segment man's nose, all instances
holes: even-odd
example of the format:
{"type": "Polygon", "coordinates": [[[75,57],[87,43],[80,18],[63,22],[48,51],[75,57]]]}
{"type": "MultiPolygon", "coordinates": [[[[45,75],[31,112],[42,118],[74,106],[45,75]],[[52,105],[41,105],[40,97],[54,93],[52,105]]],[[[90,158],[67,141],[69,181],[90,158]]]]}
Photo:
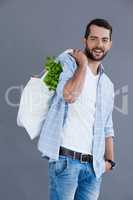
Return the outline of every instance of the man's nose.
{"type": "Polygon", "coordinates": [[[100,47],[102,48],[103,46],[103,44],[101,40],[98,40],[97,43],[97,47],[101,48],[100,47]]]}

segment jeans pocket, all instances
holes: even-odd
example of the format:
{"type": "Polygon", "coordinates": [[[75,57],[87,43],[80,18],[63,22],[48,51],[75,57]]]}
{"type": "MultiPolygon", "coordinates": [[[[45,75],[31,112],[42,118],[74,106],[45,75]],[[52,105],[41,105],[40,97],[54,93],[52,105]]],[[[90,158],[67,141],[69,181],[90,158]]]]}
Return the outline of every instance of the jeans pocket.
{"type": "Polygon", "coordinates": [[[59,156],[59,160],[55,162],[55,172],[56,176],[61,175],[67,168],[68,162],[67,161],[67,157],[61,156],[59,156]]]}
{"type": "Polygon", "coordinates": [[[68,160],[66,156],[59,156],[59,160],[50,161],[48,164],[49,166],[49,173],[50,175],[55,174],[57,176],[63,173],[67,168],[68,164],[68,160]]]}

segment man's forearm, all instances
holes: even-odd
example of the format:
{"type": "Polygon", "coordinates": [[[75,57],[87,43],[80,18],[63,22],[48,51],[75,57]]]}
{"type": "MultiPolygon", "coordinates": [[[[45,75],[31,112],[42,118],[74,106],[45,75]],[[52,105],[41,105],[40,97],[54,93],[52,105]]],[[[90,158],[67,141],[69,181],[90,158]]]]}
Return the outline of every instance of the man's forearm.
{"type": "Polygon", "coordinates": [[[69,103],[73,103],[80,94],[82,90],[85,79],[86,69],[87,66],[79,65],[81,66],[78,66],[72,78],[65,84],[63,94],[65,100],[69,103]]]}
{"type": "Polygon", "coordinates": [[[112,137],[108,137],[106,138],[105,139],[105,160],[114,160],[114,149],[113,138],[112,137]]]}

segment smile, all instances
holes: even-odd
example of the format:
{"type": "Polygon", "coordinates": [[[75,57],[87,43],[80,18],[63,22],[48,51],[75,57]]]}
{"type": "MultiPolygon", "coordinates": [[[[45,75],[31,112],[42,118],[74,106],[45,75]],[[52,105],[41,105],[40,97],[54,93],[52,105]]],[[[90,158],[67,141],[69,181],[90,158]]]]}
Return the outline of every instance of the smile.
{"type": "Polygon", "coordinates": [[[103,53],[103,51],[101,50],[94,50],[95,53],[103,53]]]}

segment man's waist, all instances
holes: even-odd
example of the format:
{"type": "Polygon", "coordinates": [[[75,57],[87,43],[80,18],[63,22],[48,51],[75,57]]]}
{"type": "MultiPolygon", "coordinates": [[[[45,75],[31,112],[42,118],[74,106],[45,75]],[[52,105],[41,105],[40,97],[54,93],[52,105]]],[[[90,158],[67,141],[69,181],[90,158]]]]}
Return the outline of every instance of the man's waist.
{"type": "Polygon", "coordinates": [[[76,159],[80,161],[81,163],[88,162],[93,162],[93,156],[90,154],[86,154],[74,151],[61,146],[59,151],[59,155],[63,155],[73,158],[71,159],[76,159]]]}

